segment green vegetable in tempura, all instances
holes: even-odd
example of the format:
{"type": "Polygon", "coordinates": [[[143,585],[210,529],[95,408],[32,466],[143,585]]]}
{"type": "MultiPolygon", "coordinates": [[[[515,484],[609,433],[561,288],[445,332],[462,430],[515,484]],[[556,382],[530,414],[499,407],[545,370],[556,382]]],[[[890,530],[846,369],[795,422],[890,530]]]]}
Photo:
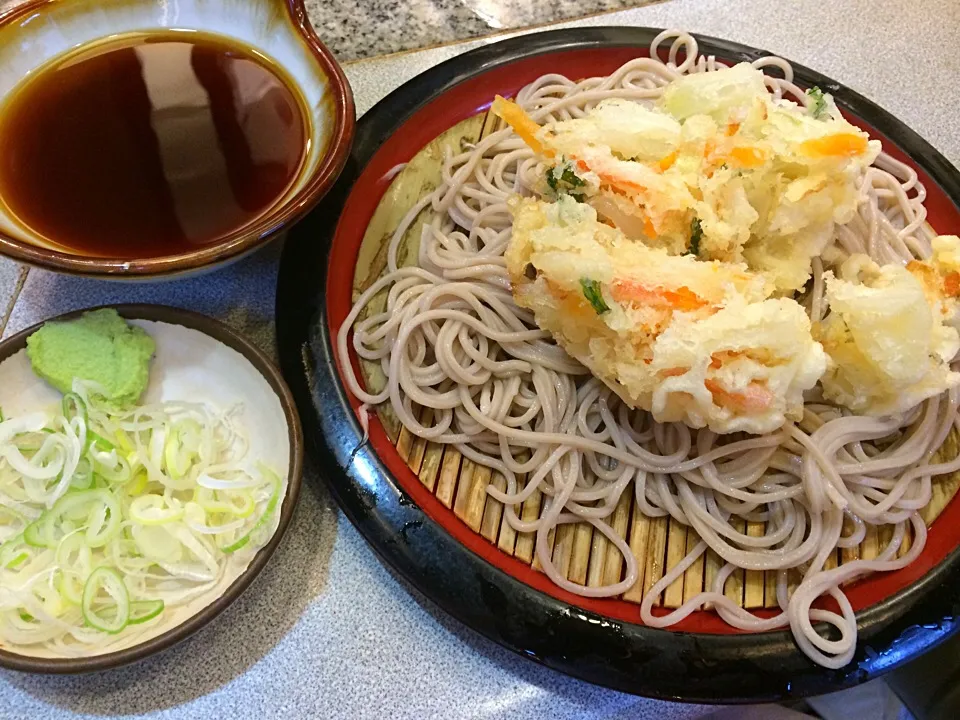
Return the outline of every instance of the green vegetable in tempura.
{"type": "Polygon", "coordinates": [[[823,92],[819,87],[814,86],[805,93],[812,99],[812,104],[810,108],[812,116],[816,119],[820,119],[827,110],[827,102],[823,92]]]}

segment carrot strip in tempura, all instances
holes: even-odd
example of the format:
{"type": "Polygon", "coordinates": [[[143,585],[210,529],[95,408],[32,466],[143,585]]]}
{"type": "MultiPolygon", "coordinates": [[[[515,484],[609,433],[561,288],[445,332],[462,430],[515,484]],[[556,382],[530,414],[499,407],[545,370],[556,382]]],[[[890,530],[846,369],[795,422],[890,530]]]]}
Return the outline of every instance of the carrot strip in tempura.
{"type": "Polygon", "coordinates": [[[541,128],[517,103],[497,95],[491,107],[491,111],[506,122],[516,133],[535,153],[549,157],[553,156],[553,151],[544,148],[542,143],[535,137],[541,128]]]}

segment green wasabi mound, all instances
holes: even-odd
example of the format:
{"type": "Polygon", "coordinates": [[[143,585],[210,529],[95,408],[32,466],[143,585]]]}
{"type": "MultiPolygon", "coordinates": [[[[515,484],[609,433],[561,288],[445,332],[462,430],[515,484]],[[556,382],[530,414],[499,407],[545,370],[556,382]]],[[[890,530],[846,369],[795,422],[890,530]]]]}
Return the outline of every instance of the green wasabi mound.
{"type": "Polygon", "coordinates": [[[102,309],[85,313],[77,319],[61,322],[48,322],[27,338],[27,355],[35,373],[63,393],[71,392],[75,378],[90,381],[102,387],[104,400],[119,408],[135,405],[146,388],[149,375],[149,361],[155,350],[155,342],[143,329],[130,325],[113,309],[102,309]]]}

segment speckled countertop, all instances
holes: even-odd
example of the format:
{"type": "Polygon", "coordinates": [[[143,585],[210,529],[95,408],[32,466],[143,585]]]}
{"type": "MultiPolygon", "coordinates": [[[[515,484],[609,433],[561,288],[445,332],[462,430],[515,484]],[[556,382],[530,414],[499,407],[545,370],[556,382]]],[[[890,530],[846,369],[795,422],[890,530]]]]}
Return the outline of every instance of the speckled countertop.
{"type": "Polygon", "coordinates": [[[309,15],[320,36],[343,62],[416,48],[430,47],[469,38],[475,38],[518,28],[525,28],[649,4],[660,0],[305,0],[309,15]]]}
{"type": "MultiPolygon", "coordinates": [[[[702,717],[713,709],[652,701],[604,690],[562,676],[494,646],[440,613],[383,567],[352,526],[339,514],[309,467],[303,494],[286,541],[253,587],[211,626],[178,647],[131,668],[79,678],[37,677],[0,671],[0,718],[48,719],[111,716],[209,720],[215,718],[419,718],[579,718],[666,719],[702,717]]],[[[671,0],[569,24],[677,26],[775,50],[854,87],[892,111],[934,143],[954,163],[960,162],[960,121],[955,108],[955,78],[960,69],[953,46],[960,35],[960,7],[955,0],[832,0],[795,0],[772,11],[766,0],[671,0]]],[[[200,278],[162,284],[123,285],[71,278],[36,270],[25,274],[14,264],[0,260],[0,327],[6,335],[67,309],[116,302],[156,302],[191,308],[226,320],[266,348],[273,350],[273,307],[279,243],[229,268],[200,278]]],[[[403,80],[483,41],[349,64],[346,69],[362,113],[403,80]]]]}

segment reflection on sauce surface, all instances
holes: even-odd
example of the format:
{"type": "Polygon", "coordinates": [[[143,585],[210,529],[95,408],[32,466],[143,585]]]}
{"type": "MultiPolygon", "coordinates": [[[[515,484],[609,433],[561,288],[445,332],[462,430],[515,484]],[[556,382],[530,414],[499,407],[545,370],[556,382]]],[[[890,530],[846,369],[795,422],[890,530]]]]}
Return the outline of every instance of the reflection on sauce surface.
{"type": "Polygon", "coordinates": [[[147,258],[186,252],[216,240],[258,218],[284,194],[299,173],[309,142],[306,114],[296,91],[263,58],[225,39],[198,33],[167,32],[132,36],[78,50],[45,69],[16,89],[0,113],[0,197],[19,222],[70,252],[116,258],[147,258]]]}

